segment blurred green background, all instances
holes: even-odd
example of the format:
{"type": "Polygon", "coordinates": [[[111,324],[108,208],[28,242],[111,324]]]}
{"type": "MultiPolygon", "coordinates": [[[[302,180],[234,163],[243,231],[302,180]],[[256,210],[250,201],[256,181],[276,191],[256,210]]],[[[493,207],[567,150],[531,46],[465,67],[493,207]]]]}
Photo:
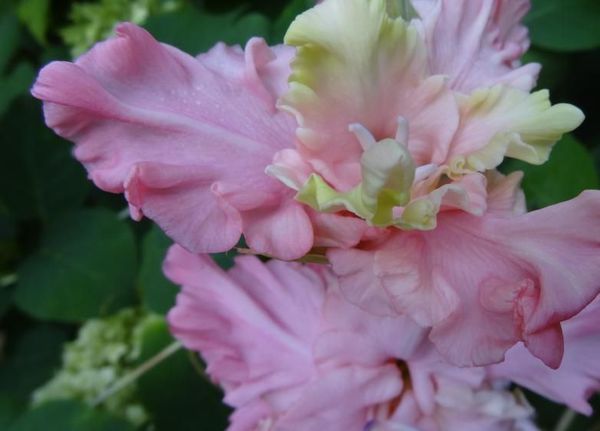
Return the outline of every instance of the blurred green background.
{"type": "MultiPolygon", "coordinates": [[[[71,146],[44,127],[40,103],[28,95],[37,70],[52,59],[70,60],[96,41],[110,35],[115,22],[129,20],[145,26],[157,38],[195,55],[219,41],[243,44],[250,36],[262,36],[272,43],[279,43],[293,17],[311,5],[309,0],[274,1],[270,0],[103,0],[83,2],[60,0],[0,0],[0,430],[188,430],[219,431],[226,428],[228,409],[220,403],[221,393],[209,383],[196,356],[181,349],[125,389],[102,402],[97,399],[112,383],[173,343],[163,318],[178,290],[163,278],[160,267],[169,240],[147,220],[136,224],[128,219],[123,197],[106,194],[91,186],[81,166],[70,155],[71,146]]],[[[550,88],[553,102],[571,102],[584,110],[588,119],[576,132],[560,141],[548,163],[537,168],[509,161],[502,170],[526,170],[524,186],[530,208],[534,209],[572,198],[585,188],[597,188],[600,163],[600,110],[597,102],[600,86],[600,0],[535,0],[526,21],[530,28],[533,45],[525,60],[543,63],[539,88],[550,88]]],[[[538,421],[544,429],[562,431],[600,430],[600,416],[590,418],[576,417],[567,428],[558,425],[564,409],[529,393],[528,397],[538,410],[538,421]]],[[[213,256],[224,268],[231,264],[231,253],[213,256]]]]}

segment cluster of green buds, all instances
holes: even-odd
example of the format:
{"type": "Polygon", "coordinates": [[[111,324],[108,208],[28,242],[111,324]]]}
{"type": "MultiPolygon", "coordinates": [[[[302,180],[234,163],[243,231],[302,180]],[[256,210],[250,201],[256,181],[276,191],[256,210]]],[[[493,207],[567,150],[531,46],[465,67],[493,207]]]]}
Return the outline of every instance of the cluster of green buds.
{"type": "Polygon", "coordinates": [[[74,58],[86,52],[94,43],[112,36],[115,23],[126,21],[138,24],[143,24],[149,16],[171,11],[177,9],[181,2],[176,0],[100,0],[96,2],[74,3],[71,8],[70,17],[72,24],[62,30],[61,34],[65,43],[71,47],[71,53],[74,58]]]}
{"type": "MultiPolygon", "coordinates": [[[[82,326],[75,341],[65,344],[62,360],[62,367],[52,379],[33,393],[32,404],[36,406],[49,401],[69,399],[82,401],[91,406],[120,379],[134,369],[140,356],[143,329],[149,321],[158,317],[133,309],[125,309],[117,314],[101,319],[91,319],[82,326]]],[[[115,415],[123,418],[136,425],[146,423],[149,417],[142,404],[137,400],[136,384],[130,384],[107,398],[98,406],[115,415]]]]}

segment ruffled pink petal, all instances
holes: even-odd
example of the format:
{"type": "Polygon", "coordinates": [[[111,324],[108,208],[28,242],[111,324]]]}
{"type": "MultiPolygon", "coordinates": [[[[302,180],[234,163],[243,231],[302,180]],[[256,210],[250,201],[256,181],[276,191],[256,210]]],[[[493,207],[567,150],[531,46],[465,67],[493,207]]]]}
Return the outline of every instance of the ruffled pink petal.
{"type": "Polygon", "coordinates": [[[213,179],[206,176],[206,172],[199,171],[195,168],[186,168],[155,162],[141,162],[132,167],[129,177],[125,182],[125,195],[132,209],[134,218],[138,220],[144,215],[154,220],[159,220],[168,235],[177,238],[181,245],[192,250],[205,249],[215,251],[222,251],[224,243],[234,245],[239,239],[242,224],[239,212],[217,194],[211,186],[213,179]],[[214,201],[213,205],[205,205],[209,201],[214,201]],[[201,231],[203,235],[197,235],[201,231]]]}
{"type": "Polygon", "coordinates": [[[363,220],[350,215],[345,215],[337,213],[323,213],[312,210],[308,210],[314,232],[314,247],[330,247],[349,248],[358,244],[369,227],[363,220]]]}
{"type": "Polygon", "coordinates": [[[213,71],[234,80],[242,80],[246,78],[252,81],[258,77],[275,100],[288,90],[288,77],[291,72],[290,64],[295,53],[294,48],[283,45],[268,47],[260,38],[252,38],[246,47],[246,52],[239,46],[228,46],[222,42],[218,43],[210,50],[197,56],[198,60],[213,71]]]}
{"type": "Polygon", "coordinates": [[[407,232],[395,231],[386,242],[372,244],[365,249],[352,249],[348,250],[334,249],[328,251],[328,256],[334,271],[340,278],[342,291],[347,299],[368,311],[378,315],[407,314],[422,326],[429,326],[444,319],[456,308],[459,301],[456,293],[440,271],[430,270],[436,268],[435,255],[430,250],[425,236],[420,232],[407,232]]]}
{"type": "Polygon", "coordinates": [[[419,428],[425,431],[443,431],[447,430],[466,431],[494,431],[537,430],[531,421],[534,411],[524,400],[518,399],[515,395],[507,390],[487,388],[472,389],[470,387],[441,379],[438,383],[436,398],[436,410],[431,416],[422,418],[419,422],[419,428]]]}
{"type": "Polygon", "coordinates": [[[524,174],[520,171],[514,172],[506,176],[494,170],[486,172],[487,184],[487,210],[494,214],[507,216],[524,214],[527,210],[524,192],[520,186],[524,174]]]}
{"type": "Polygon", "coordinates": [[[509,244],[520,258],[531,262],[541,277],[540,301],[525,325],[529,333],[548,328],[547,316],[554,315],[555,321],[568,319],[578,313],[597,295],[600,284],[598,274],[600,270],[600,226],[597,221],[600,214],[600,191],[586,191],[576,198],[569,201],[526,214],[513,220],[504,219],[499,227],[506,235],[509,244]]]}
{"type": "Polygon", "coordinates": [[[490,367],[492,377],[509,379],[538,393],[557,402],[566,404],[573,409],[583,414],[592,415],[592,409],[588,402],[589,397],[600,389],[600,322],[600,299],[596,299],[581,312],[562,324],[563,328],[565,344],[563,361],[558,369],[552,370],[531,355],[523,345],[517,345],[508,351],[504,362],[490,367]]]}
{"type": "Polygon", "coordinates": [[[207,372],[226,390],[226,401],[235,406],[240,406],[272,390],[303,382],[313,375],[313,366],[310,342],[316,335],[324,290],[317,274],[298,265],[275,262],[267,266],[254,257],[241,257],[229,276],[216,266],[209,257],[194,255],[177,246],[173,246],[170,250],[164,265],[165,274],[174,282],[184,286],[177,298],[177,303],[168,316],[172,332],[190,349],[200,351],[207,363],[207,372]]]}
{"type": "Polygon", "coordinates": [[[484,175],[477,173],[473,173],[464,176],[446,185],[440,187],[430,194],[434,195],[438,193],[442,196],[440,202],[442,210],[460,209],[474,215],[483,215],[487,208],[487,182],[484,175]]]}
{"type": "Polygon", "coordinates": [[[389,402],[400,394],[403,384],[400,371],[385,354],[374,355],[371,361],[356,361],[351,357],[352,349],[347,346],[340,351],[330,349],[322,355],[315,355],[320,340],[326,342],[336,330],[348,332],[363,327],[373,329],[364,331],[360,339],[381,351],[387,344],[387,337],[401,325],[409,339],[403,352],[408,357],[426,334],[406,319],[396,317],[381,321],[347,303],[336,294],[335,279],[326,269],[276,261],[264,264],[254,257],[238,257],[235,267],[227,273],[218,268],[210,258],[192,254],[176,244],[169,251],[164,267],[166,276],[184,287],[168,317],[173,333],[187,348],[199,351],[207,363],[207,373],[225,389],[225,401],[237,409],[231,420],[231,430],[242,431],[268,430],[293,431],[324,429],[335,431],[363,431],[374,405],[389,402]],[[347,331],[343,327],[351,324],[347,331]]]}
{"type": "MultiPolygon", "coordinates": [[[[448,88],[446,80],[439,76],[434,76],[427,79],[418,87],[414,89],[403,89],[395,94],[395,107],[390,111],[395,114],[394,119],[401,115],[408,120],[410,131],[408,145],[409,150],[414,161],[418,165],[424,165],[429,163],[442,161],[459,123],[459,115],[454,95],[448,88]]],[[[389,134],[385,137],[394,136],[389,134]]]]}
{"type": "Polygon", "coordinates": [[[323,311],[323,321],[322,332],[315,344],[314,350],[317,360],[332,361],[340,365],[357,364],[365,366],[375,366],[385,364],[392,358],[407,360],[414,357],[417,351],[426,339],[427,330],[417,325],[408,316],[377,316],[368,312],[349,302],[342,296],[334,276],[329,273],[328,278],[328,295],[323,311]]]}
{"type": "Polygon", "coordinates": [[[520,65],[519,60],[529,46],[528,31],[520,22],[530,8],[530,0],[412,0],[422,19],[428,47],[429,61],[432,73],[448,75],[451,88],[467,93],[479,87],[488,86],[503,83],[528,91],[534,88],[541,65],[536,64],[520,65]]]}
{"type": "Polygon", "coordinates": [[[230,424],[226,431],[270,431],[270,425],[267,418],[269,418],[274,412],[264,400],[259,399],[234,410],[229,418],[230,424]]]}
{"type": "Polygon", "coordinates": [[[404,312],[396,304],[393,297],[383,286],[381,278],[375,273],[375,257],[378,252],[378,248],[362,249],[355,248],[345,249],[334,249],[327,250],[327,256],[332,266],[334,273],[339,277],[342,293],[347,300],[359,306],[366,311],[377,316],[387,316],[404,312]]]}
{"type": "MultiPolygon", "coordinates": [[[[483,364],[501,360],[503,353],[520,338],[532,353],[554,368],[559,366],[563,350],[560,322],[574,316],[600,292],[600,229],[596,221],[600,211],[600,192],[587,192],[574,200],[520,216],[506,218],[484,217],[480,221],[455,218],[455,226],[449,218],[444,224],[449,230],[439,232],[441,236],[456,228],[455,234],[478,235],[460,248],[469,248],[453,266],[453,284],[460,293],[461,305],[448,319],[433,329],[431,338],[439,349],[452,361],[459,364],[483,364]],[[472,350],[471,358],[467,359],[461,349],[472,350]],[[477,338],[481,344],[473,351],[470,347],[477,338]]],[[[446,243],[459,244],[459,235],[453,240],[447,238],[446,243]]]]}
{"type": "Polygon", "coordinates": [[[322,375],[304,390],[301,398],[278,422],[272,431],[313,431],[317,430],[340,431],[364,431],[368,421],[368,413],[373,406],[389,401],[399,395],[403,385],[399,370],[392,364],[376,368],[350,367],[340,368],[322,375]]]}
{"type": "Polygon", "coordinates": [[[339,275],[342,291],[352,301],[378,314],[394,312],[406,313],[421,324],[433,327],[430,338],[443,355],[454,364],[461,366],[482,365],[502,361],[505,351],[522,339],[532,352],[554,368],[559,365],[562,354],[562,340],[560,322],[574,316],[600,292],[600,227],[597,222],[600,211],[600,192],[586,192],[574,200],[520,216],[498,216],[490,213],[480,218],[457,212],[441,213],[437,229],[429,232],[396,232],[385,242],[366,245],[360,250],[333,250],[328,253],[335,273],[339,275]]]}
{"type": "MultiPolygon", "coordinates": [[[[289,213],[280,210],[282,201],[290,199],[286,187],[263,173],[277,151],[294,145],[295,122],[291,116],[275,109],[275,97],[285,89],[292,50],[284,48],[271,49],[260,39],[251,39],[245,51],[220,45],[197,60],[169,46],[159,44],[144,30],[131,24],[120,24],[116,37],[97,45],[74,63],[54,62],[42,69],[32,91],[34,96],[44,101],[46,122],[60,135],[76,143],[75,155],[86,167],[92,180],[103,190],[118,193],[125,192],[135,219],[147,214],[178,242],[196,252],[224,251],[234,246],[242,232],[243,212],[259,208],[274,220],[281,216],[289,221],[289,213]]],[[[255,242],[271,248],[257,250],[271,254],[281,253],[288,257],[300,257],[303,248],[286,249],[289,240],[278,243],[276,238],[260,238],[266,233],[254,231],[255,242]]],[[[304,224],[295,231],[304,230],[306,216],[296,218],[304,224]]],[[[306,246],[307,239],[303,238],[297,242],[306,246]]]]}
{"type": "MultiPolygon", "coordinates": [[[[467,430],[478,431],[483,430],[513,431],[536,428],[519,428],[524,424],[529,424],[533,411],[524,399],[516,394],[508,391],[505,386],[489,381],[485,367],[472,367],[460,368],[451,365],[438,354],[430,343],[423,343],[420,350],[406,363],[409,369],[411,385],[402,395],[397,406],[392,409],[384,410],[384,414],[376,415],[377,421],[369,431],[400,431],[415,430],[424,431],[467,430]]],[[[386,407],[382,406],[378,412],[386,407]]]]}
{"type": "Polygon", "coordinates": [[[432,415],[436,407],[436,392],[439,387],[438,381],[441,379],[448,380],[467,388],[476,389],[481,387],[485,383],[486,375],[486,370],[482,367],[457,367],[450,363],[442,357],[431,342],[426,342],[421,344],[419,350],[412,355],[407,362],[407,366],[410,374],[412,391],[419,410],[424,415],[432,415]]]}
{"type": "Polygon", "coordinates": [[[292,260],[305,255],[313,245],[313,230],[310,219],[304,207],[290,196],[289,202],[285,202],[276,208],[258,208],[247,211],[242,214],[245,238],[249,246],[254,250],[270,254],[284,260],[292,260]]]}

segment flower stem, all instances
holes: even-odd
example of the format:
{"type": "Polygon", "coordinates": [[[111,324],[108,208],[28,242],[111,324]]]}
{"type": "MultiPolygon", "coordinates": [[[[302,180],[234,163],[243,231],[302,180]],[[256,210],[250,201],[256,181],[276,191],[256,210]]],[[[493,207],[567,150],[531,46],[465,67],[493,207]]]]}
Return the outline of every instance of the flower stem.
{"type": "Polygon", "coordinates": [[[573,422],[577,416],[577,412],[569,408],[566,408],[559,420],[554,430],[555,431],[568,431],[573,422]]]}
{"type": "Polygon", "coordinates": [[[18,278],[17,274],[8,274],[1,277],[0,278],[0,288],[8,287],[9,286],[17,282],[18,278]]]}
{"type": "Polygon", "coordinates": [[[95,407],[101,404],[113,395],[135,381],[141,376],[152,369],[161,362],[179,350],[182,346],[180,342],[176,341],[171,344],[154,356],[150,358],[132,371],[121,378],[103,392],[92,402],[92,406],[95,407]]]}

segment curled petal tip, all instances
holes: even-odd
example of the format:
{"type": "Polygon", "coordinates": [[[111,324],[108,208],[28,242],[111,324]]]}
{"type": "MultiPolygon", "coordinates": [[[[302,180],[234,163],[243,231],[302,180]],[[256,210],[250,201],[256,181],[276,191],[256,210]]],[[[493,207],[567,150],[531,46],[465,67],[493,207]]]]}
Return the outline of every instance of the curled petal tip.
{"type": "Polygon", "coordinates": [[[354,123],[348,126],[348,130],[353,133],[354,133],[364,151],[367,151],[371,147],[376,144],[376,140],[368,129],[362,125],[358,123],[354,123]]]}

